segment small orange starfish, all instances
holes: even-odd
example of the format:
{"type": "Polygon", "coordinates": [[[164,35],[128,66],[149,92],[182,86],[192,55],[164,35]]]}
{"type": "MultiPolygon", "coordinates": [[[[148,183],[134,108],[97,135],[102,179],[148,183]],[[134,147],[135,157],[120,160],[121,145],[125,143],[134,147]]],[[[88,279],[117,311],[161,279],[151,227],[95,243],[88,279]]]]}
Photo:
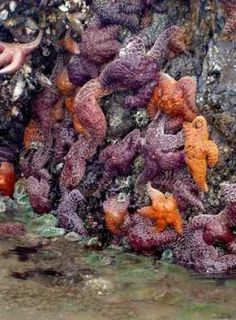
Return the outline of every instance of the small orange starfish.
{"type": "Polygon", "coordinates": [[[127,209],[129,204],[129,200],[121,202],[118,201],[117,196],[110,198],[103,203],[103,208],[105,215],[105,221],[107,229],[112,233],[117,235],[120,234],[120,229],[124,221],[128,214],[128,210],[127,209]]]}
{"type": "Polygon", "coordinates": [[[31,119],[25,129],[24,134],[23,140],[25,149],[28,150],[30,149],[32,141],[33,142],[43,142],[44,140],[43,134],[42,133],[37,122],[31,119]]]}
{"type": "Polygon", "coordinates": [[[12,196],[14,190],[14,186],[16,181],[16,175],[14,170],[14,166],[11,163],[7,162],[2,162],[0,166],[0,194],[3,196],[12,196]]]}
{"type": "Polygon", "coordinates": [[[179,119],[182,124],[185,121],[192,121],[196,116],[197,112],[195,104],[196,82],[193,78],[186,76],[177,81],[175,79],[164,73],[160,73],[160,76],[158,84],[154,91],[153,95],[147,109],[150,117],[154,118],[158,110],[160,110],[164,113],[168,114],[171,116],[179,119]]]}
{"type": "Polygon", "coordinates": [[[196,183],[202,191],[207,192],[208,188],[206,180],[207,170],[207,165],[211,168],[217,164],[219,155],[217,145],[213,141],[209,140],[209,136],[207,123],[206,119],[202,116],[197,116],[191,123],[185,122],[183,126],[184,130],[185,140],[185,147],[186,161],[188,168],[192,175],[196,183]]]}
{"type": "Polygon", "coordinates": [[[158,190],[153,188],[150,182],[147,185],[148,193],[152,201],[152,205],[144,207],[136,211],[140,214],[156,221],[156,228],[158,232],[164,231],[168,225],[172,225],[177,233],[180,234],[182,233],[182,221],[177,205],[175,198],[172,195],[166,196],[158,190]]]}

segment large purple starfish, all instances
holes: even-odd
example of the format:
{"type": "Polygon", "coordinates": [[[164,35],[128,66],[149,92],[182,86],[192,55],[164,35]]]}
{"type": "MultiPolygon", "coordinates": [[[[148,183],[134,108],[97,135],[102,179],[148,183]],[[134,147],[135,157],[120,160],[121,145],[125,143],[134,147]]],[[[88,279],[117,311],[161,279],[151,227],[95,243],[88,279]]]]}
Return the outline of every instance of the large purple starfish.
{"type": "Polygon", "coordinates": [[[137,15],[142,9],[142,2],[139,0],[132,1],[132,0],[127,1],[109,0],[93,0],[91,7],[96,16],[102,23],[107,24],[117,24],[124,25],[132,31],[137,31],[139,24],[139,19],[137,15]]]}
{"type": "Polygon", "coordinates": [[[140,136],[140,132],[137,128],[131,132],[121,141],[115,144],[110,145],[107,147],[100,153],[99,160],[103,163],[106,174],[111,177],[126,174],[130,171],[131,164],[137,152],[139,147],[140,136]]]}
{"type": "Polygon", "coordinates": [[[236,224],[236,184],[231,184],[225,183],[221,185],[221,195],[225,197],[226,206],[220,213],[216,215],[206,214],[202,214],[194,217],[191,223],[194,228],[201,228],[205,231],[203,233],[203,238],[206,243],[210,245],[218,243],[231,247],[231,243],[235,241],[236,237],[232,229],[236,224]]]}
{"type": "Polygon", "coordinates": [[[182,167],[185,163],[184,156],[184,151],[179,149],[184,146],[184,141],[182,131],[181,131],[176,134],[170,134],[165,132],[165,126],[167,119],[165,115],[158,114],[154,119],[149,126],[147,130],[144,138],[141,143],[141,153],[144,159],[144,169],[139,178],[139,180],[144,181],[150,181],[154,179],[159,173],[166,171],[178,169],[182,167]]]}
{"type": "Polygon", "coordinates": [[[87,235],[87,231],[84,227],[82,219],[77,215],[76,210],[79,202],[83,200],[84,200],[84,198],[80,192],[78,190],[74,189],[69,194],[65,194],[63,195],[60,203],[56,211],[57,217],[59,221],[59,225],[67,231],[73,231],[81,235],[81,236],[85,236],[87,235]]]}
{"type": "Polygon", "coordinates": [[[24,44],[18,43],[10,43],[0,42],[0,50],[2,51],[0,55],[0,67],[4,66],[6,66],[1,69],[0,70],[0,74],[9,73],[13,72],[19,69],[24,63],[27,55],[33,51],[34,49],[38,47],[41,41],[43,33],[44,32],[40,31],[36,39],[32,42],[24,44]]]}
{"type": "Polygon", "coordinates": [[[134,37],[127,43],[125,47],[120,50],[119,58],[115,59],[105,67],[101,73],[100,78],[101,83],[104,88],[108,88],[114,90],[123,90],[132,89],[136,91],[133,95],[128,95],[125,99],[125,105],[131,107],[143,107],[148,103],[158,82],[158,74],[159,68],[158,64],[160,64],[163,59],[167,57],[169,50],[168,45],[170,41],[176,34],[180,32],[180,27],[174,26],[165,30],[157,39],[150,51],[146,52],[144,40],[139,37],[134,37]]]}
{"type": "Polygon", "coordinates": [[[73,84],[81,86],[85,84],[89,79],[98,77],[100,68],[107,62],[113,58],[118,52],[120,48],[120,43],[116,40],[119,32],[119,26],[113,26],[105,27],[100,29],[93,26],[89,26],[88,29],[83,32],[82,35],[81,41],[79,45],[80,49],[80,54],[73,57],[70,61],[67,67],[68,75],[69,79],[73,84]]]}

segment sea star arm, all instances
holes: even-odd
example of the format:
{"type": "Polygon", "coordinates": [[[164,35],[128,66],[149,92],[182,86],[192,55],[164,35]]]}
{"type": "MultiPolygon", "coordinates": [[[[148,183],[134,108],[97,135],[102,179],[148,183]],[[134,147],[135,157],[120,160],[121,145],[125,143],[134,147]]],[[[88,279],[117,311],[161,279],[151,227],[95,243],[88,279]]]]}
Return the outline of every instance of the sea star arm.
{"type": "Polygon", "coordinates": [[[142,215],[151,219],[154,219],[155,217],[155,210],[150,206],[144,206],[146,207],[142,207],[142,208],[137,210],[137,213],[142,215]]]}
{"type": "Polygon", "coordinates": [[[209,167],[212,168],[217,164],[219,156],[219,152],[216,144],[212,141],[207,141],[206,144],[206,149],[208,164],[209,167]]]}
{"type": "Polygon", "coordinates": [[[156,189],[152,187],[150,182],[148,182],[147,185],[147,190],[148,194],[151,199],[153,204],[155,205],[156,202],[163,201],[165,200],[165,195],[163,193],[156,189]]]}

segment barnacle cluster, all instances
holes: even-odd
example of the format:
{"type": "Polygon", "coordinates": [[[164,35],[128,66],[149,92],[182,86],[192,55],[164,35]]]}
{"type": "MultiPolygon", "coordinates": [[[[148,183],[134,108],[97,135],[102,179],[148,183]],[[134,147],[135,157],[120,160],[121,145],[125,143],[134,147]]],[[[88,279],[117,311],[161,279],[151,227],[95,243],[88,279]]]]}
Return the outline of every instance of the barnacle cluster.
{"type": "MultiPolygon", "coordinates": [[[[203,273],[230,273],[236,269],[236,237],[232,230],[236,223],[235,184],[221,184],[221,196],[226,200],[225,208],[217,215],[206,214],[203,202],[208,193],[207,169],[217,166],[219,155],[218,147],[210,138],[207,120],[196,108],[197,81],[188,75],[175,79],[164,70],[167,61],[188,51],[183,26],[171,25],[156,34],[156,25],[150,30],[145,26],[142,30],[142,16],[148,12],[158,11],[158,2],[146,0],[92,0],[90,8],[90,18],[76,34],[76,28],[69,28],[62,39],[55,43],[57,58],[48,81],[42,83],[42,88],[29,102],[30,115],[22,139],[22,149],[18,172],[24,177],[30,203],[35,213],[41,215],[51,213],[56,217],[60,227],[67,232],[73,231],[83,236],[110,232],[116,243],[127,243],[132,250],[146,254],[155,254],[171,248],[175,262],[203,273]],[[108,136],[107,113],[114,96],[120,96],[122,106],[131,113],[140,108],[145,108],[149,124],[144,128],[130,128],[127,134],[117,141],[108,136]],[[134,193],[142,187],[144,199],[146,186],[151,205],[134,205],[134,193]],[[117,185],[119,178],[132,175],[132,186],[123,184],[122,192],[117,185]],[[216,247],[220,244],[224,252],[221,256],[216,247]],[[199,215],[192,217],[194,209],[199,215]]],[[[35,41],[25,44],[0,42],[0,65],[9,65],[0,70],[1,74],[18,71],[25,61],[27,55],[38,48],[44,39],[44,32],[40,30],[35,41]]],[[[2,196],[12,196],[16,179],[14,168],[14,151],[4,145],[0,149],[0,192],[2,196]]],[[[222,6],[226,13],[225,33],[231,32],[235,24],[235,16],[230,10],[235,8],[234,0],[222,1],[222,6]]],[[[21,224],[13,226],[6,224],[0,227],[0,234],[22,234],[21,224]]],[[[39,11],[48,6],[47,2],[38,2],[39,11]]],[[[82,26],[82,16],[77,12],[79,22],[82,26]]]]}

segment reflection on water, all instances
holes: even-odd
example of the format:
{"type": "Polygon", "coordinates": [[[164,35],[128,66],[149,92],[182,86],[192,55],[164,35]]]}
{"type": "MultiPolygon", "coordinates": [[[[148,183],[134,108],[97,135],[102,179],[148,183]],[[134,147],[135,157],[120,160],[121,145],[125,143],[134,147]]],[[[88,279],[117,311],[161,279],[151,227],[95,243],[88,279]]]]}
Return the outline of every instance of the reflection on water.
{"type": "Polygon", "coordinates": [[[0,293],[0,320],[56,319],[77,320],[111,319],[116,320],[136,319],[149,320],[181,320],[236,319],[236,306],[235,302],[236,286],[236,280],[205,279],[174,265],[159,262],[151,258],[125,253],[116,248],[110,247],[103,251],[85,250],[77,243],[69,242],[63,239],[46,241],[43,245],[35,240],[34,247],[30,241],[1,240],[0,252],[1,256],[0,293]]]}

